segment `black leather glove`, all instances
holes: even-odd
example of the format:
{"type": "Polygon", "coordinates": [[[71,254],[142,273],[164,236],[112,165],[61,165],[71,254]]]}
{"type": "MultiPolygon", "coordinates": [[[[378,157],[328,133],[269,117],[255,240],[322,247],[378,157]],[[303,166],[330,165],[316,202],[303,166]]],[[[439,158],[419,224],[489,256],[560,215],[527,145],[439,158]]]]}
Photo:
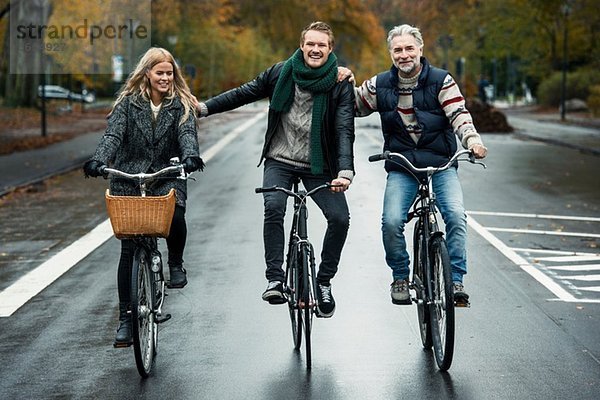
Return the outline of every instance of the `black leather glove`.
{"type": "Polygon", "coordinates": [[[91,177],[96,177],[105,175],[104,169],[107,166],[103,163],[92,159],[93,160],[89,160],[84,164],[83,168],[84,174],[86,178],[91,177]]]}
{"type": "Polygon", "coordinates": [[[205,165],[203,161],[200,157],[187,157],[183,162],[185,172],[188,173],[188,174],[198,170],[203,171],[205,165]]]}

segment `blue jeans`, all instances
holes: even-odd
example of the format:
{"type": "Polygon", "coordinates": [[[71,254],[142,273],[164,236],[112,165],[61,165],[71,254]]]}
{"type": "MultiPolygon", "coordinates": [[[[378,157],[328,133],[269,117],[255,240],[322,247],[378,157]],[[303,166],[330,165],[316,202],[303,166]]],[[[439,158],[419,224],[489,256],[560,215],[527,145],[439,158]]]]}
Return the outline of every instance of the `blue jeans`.
{"type": "MultiPolygon", "coordinates": [[[[318,282],[326,283],[333,278],[337,271],[339,262],[349,227],[349,211],[344,193],[324,189],[310,197],[321,210],[327,220],[327,228],[323,242],[320,262],[317,278],[318,282]]],[[[266,278],[270,281],[284,281],[284,273],[283,268],[285,241],[284,220],[288,198],[283,192],[268,192],[264,194],[264,228],[263,232],[265,252],[266,270],[266,278]]],[[[295,167],[272,159],[266,159],[265,164],[263,182],[264,187],[279,186],[291,189],[293,177],[299,177],[307,191],[332,180],[327,174],[318,175],[312,175],[310,168],[295,167]]]]}
{"type": "MultiPolygon", "coordinates": [[[[387,265],[392,269],[393,280],[406,279],[409,275],[409,255],[407,251],[404,230],[410,208],[417,195],[418,183],[413,177],[405,173],[394,171],[388,173],[384,197],[382,221],[382,233],[387,265]]],[[[446,238],[452,269],[452,278],[454,282],[462,282],[463,275],[467,273],[466,260],[466,243],[467,227],[462,190],[455,167],[433,175],[433,189],[436,195],[437,205],[442,215],[446,228],[446,238]]]]}

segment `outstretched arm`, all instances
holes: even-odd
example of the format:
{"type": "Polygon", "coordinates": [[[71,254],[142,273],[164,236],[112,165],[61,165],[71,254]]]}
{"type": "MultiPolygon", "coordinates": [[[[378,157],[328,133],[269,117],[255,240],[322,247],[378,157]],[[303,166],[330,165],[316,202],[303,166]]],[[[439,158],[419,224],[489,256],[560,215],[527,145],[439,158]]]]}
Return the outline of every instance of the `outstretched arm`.
{"type": "Polygon", "coordinates": [[[196,108],[200,117],[204,117],[214,114],[229,111],[250,103],[269,97],[272,93],[280,70],[280,64],[275,65],[258,75],[255,79],[240,86],[222,93],[209,99],[204,102],[198,102],[196,108]]]}

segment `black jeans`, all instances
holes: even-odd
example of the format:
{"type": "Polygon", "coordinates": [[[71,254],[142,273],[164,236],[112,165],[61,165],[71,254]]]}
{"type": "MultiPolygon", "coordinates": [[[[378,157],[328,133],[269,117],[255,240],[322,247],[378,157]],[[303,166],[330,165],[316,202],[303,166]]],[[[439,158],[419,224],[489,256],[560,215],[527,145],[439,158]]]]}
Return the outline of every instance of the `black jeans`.
{"type": "MultiPolygon", "coordinates": [[[[187,234],[187,228],[185,218],[185,208],[181,206],[176,205],[174,215],[170,230],[169,235],[166,239],[168,252],[168,265],[179,265],[183,262],[182,258],[185,246],[187,234]]],[[[135,246],[132,239],[123,239],[121,242],[121,254],[117,274],[119,302],[129,304],[130,302],[130,293],[132,266],[135,246]]]]}
{"type": "MultiPolygon", "coordinates": [[[[317,275],[317,280],[322,283],[326,283],[333,278],[337,271],[342,249],[346,240],[350,219],[348,207],[344,193],[327,190],[322,190],[311,197],[321,210],[327,220],[327,230],[323,242],[321,257],[321,261],[317,275]]],[[[282,268],[284,257],[285,238],[284,227],[284,219],[288,197],[282,192],[269,192],[264,194],[264,227],[263,234],[264,238],[266,269],[266,278],[270,281],[276,280],[284,282],[284,272],[282,268]]],[[[265,161],[263,180],[263,187],[279,186],[291,189],[294,176],[300,178],[307,191],[331,180],[330,176],[324,174],[320,175],[313,175],[309,168],[296,167],[269,159],[265,161]]]]}

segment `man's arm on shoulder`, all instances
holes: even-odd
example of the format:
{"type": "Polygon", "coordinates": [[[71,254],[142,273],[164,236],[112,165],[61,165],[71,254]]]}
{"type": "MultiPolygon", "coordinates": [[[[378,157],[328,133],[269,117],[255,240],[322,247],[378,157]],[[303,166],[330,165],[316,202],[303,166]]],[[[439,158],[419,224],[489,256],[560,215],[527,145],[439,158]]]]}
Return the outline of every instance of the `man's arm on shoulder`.
{"type": "Polygon", "coordinates": [[[363,82],[361,86],[354,88],[355,94],[355,112],[357,117],[367,116],[376,111],[377,111],[376,81],[376,76],[370,79],[363,82]]]}

